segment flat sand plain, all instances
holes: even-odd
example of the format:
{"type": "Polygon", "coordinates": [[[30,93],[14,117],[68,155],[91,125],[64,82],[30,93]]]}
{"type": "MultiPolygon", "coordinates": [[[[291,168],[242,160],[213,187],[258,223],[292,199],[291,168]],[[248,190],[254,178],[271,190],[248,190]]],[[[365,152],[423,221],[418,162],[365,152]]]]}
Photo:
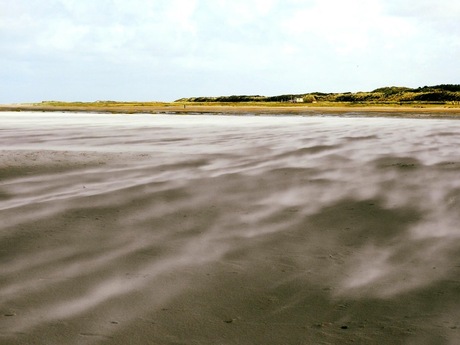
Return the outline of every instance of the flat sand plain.
{"type": "Polygon", "coordinates": [[[0,114],[0,345],[38,344],[450,344],[460,344],[460,120],[430,119],[294,116],[120,115],[5,112],[0,114]]]}
{"type": "Polygon", "coordinates": [[[151,105],[140,103],[125,104],[121,103],[115,103],[111,105],[80,105],[76,104],[60,105],[32,104],[0,105],[0,111],[77,112],[120,113],[181,114],[206,114],[235,115],[247,114],[260,115],[321,115],[325,114],[332,115],[370,116],[416,117],[460,117],[460,105],[396,105],[392,106],[384,105],[357,105],[339,106],[308,104],[269,105],[227,104],[221,105],[185,103],[159,103],[155,105],[151,105]]]}

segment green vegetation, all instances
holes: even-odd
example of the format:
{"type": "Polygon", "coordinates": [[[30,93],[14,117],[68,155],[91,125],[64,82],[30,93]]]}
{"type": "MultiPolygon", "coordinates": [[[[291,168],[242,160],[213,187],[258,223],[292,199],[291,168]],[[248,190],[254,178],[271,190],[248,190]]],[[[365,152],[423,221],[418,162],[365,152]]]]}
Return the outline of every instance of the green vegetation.
{"type": "Polygon", "coordinates": [[[164,105],[169,103],[161,102],[137,102],[107,101],[83,102],[75,102],[53,101],[42,101],[39,105],[47,106],[64,107],[103,107],[107,108],[112,107],[121,107],[119,106],[128,107],[138,107],[159,106],[164,105]]]}
{"type": "Polygon", "coordinates": [[[375,104],[448,104],[460,104],[460,84],[443,84],[434,86],[426,86],[417,88],[399,87],[395,86],[378,88],[370,92],[323,93],[319,92],[300,94],[290,94],[275,96],[245,95],[239,95],[212,97],[200,97],[184,98],[174,101],[178,102],[209,103],[238,103],[242,102],[269,103],[273,102],[312,103],[318,103],[375,104]]]}

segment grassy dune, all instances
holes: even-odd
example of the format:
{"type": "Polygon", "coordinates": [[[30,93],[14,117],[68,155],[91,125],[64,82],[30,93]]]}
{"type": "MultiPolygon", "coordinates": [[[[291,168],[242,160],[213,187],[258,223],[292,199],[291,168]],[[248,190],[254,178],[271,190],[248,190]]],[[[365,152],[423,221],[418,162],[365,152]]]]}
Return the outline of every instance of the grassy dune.
{"type": "Polygon", "coordinates": [[[402,87],[388,87],[380,88],[370,92],[322,93],[294,94],[274,96],[254,96],[242,95],[238,96],[202,97],[182,98],[173,102],[126,102],[112,101],[78,102],[47,101],[29,104],[0,105],[0,111],[52,111],[122,113],[183,114],[189,113],[208,114],[296,114],[305,115],[322,113],[337,114],[356,112],[372,115],[374,113],[402,113],[406,114],[417,113],[439,115],[458,115],[460,111],[460,85],[439,85],[414,89],[402,87]]]}
{"type": "Polygon", "coordinates": [[[427,86],[416,88],[398,87],[394,86],[378,88],[370,92],[362,92],[328,93],[318,92],[299,94],[287,94],[275,96],[245,95],[239,95],[212,97],[201,97],[183,98],[178,101],[201,102],[284,102],[319,103],[358,104],[368,105],[371,104],[383,104],[387,105],[404,104],[460,104],[460,85],[452,84],[442,84],[444,85],[427,86]]]}

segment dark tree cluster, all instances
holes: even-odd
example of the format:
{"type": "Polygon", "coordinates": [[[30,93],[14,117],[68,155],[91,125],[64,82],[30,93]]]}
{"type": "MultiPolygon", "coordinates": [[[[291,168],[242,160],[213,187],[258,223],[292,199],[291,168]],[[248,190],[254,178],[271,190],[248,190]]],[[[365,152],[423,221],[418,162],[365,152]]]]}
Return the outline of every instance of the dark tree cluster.
{"type": "Polygon", "coordinates": [[[363,92],[327,93],[317,92],[301,94],[286,94],[274,96],[246,95],[238,95],[214,97],[203,97],[183,98],[175,102],[198,102],[202,103],[209,102],[229,103],[244,102],[303,102],[307,103],[318,102],[335,102],[358,103],[437,103],[460,102],[460,84],[442,84],[433,86],[425,86],[417,88],[400,87],[396,86],[384,87],[376,89],[370,92],[363,92]]]}

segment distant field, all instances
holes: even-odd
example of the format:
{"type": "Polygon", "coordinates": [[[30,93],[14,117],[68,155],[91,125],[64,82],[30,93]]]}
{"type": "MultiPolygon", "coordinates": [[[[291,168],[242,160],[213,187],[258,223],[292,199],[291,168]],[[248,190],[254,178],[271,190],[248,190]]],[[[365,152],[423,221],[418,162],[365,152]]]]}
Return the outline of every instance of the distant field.
{"type": "Polygon", "coordinates": [[[172,102],[128,102],[112,101],[78,102],[46,101],[30,104],[0,105],[0,111],[49,111],[82,112],[126,113],[179,114],[193,113],[204,114],[317,114],[338,114],[359,112],[363,114],[388,113],[395,115],[402,113],[409,117],[411,113],[429,113],[435,116],[451,115],[460,113],[460,84],[443,84],[434,86],[427,86],[416,88],[399,87],[393,86],[376,89],[370,92],[364,92],[326,93],[318,92],[299,94],[288,94],[275,96],[241,95],[210,97],[200,97],[182,98],[172,102]]]}
{"type": "Polygon", "coordinates": [[[0,111],[41,111],[117,113],[133,114],[138,113],[163,114],[238,114],[277,115],[275,114],[297,115],[334,114],[359,113],[363,115],[388,114],[392,116],[411,116],[415,114],[430,114],[430,116],[460,116],[460,104],[421,104],[417,103],[409,104],[386,104],[364,103],[338,102],[298,103],[274,102],[196,102],[178,101],[169,103],[161,102],[117,102],[113,101],[101,102],[61,102],[53,101],[30,104],[0,105],[0,111]]]}

